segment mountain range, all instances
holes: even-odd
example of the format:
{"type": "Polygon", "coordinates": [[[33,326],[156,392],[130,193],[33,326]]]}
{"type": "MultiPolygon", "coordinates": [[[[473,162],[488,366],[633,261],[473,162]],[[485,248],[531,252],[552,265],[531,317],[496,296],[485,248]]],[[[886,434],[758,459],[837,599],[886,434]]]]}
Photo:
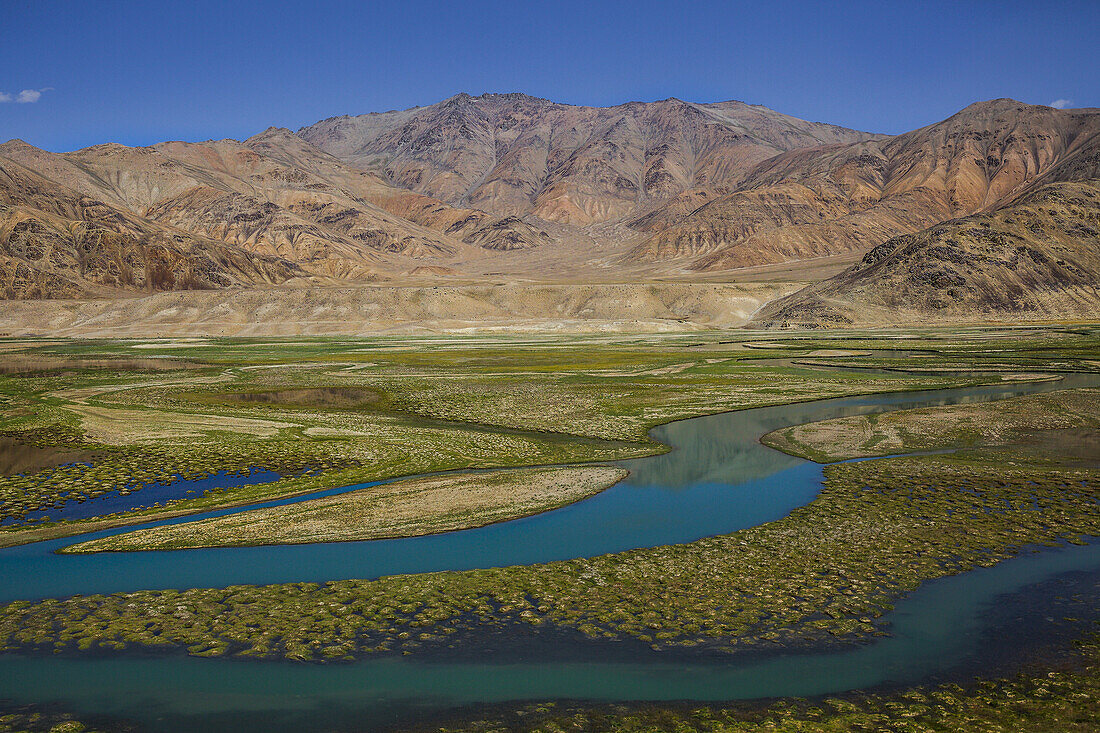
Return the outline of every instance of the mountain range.
{"type": "Polygon", "coordinates": [[[9,299],[117,299],[164,291],[373,286],[620,283],[787,281],[806,288],[762,307],[756,322],[768,326],[855,325],[922,321],[930,315],[951,319],[1086,318],[1100,310],[1100,218],[1100,109],[1062,110],[1001,99],[973,104],[942,122],[899,135],[882,135],[802,120],[742,102],[699,104],[674,99],[601,108],[561,104],[520,94],[459,95],[423,108],[325,119],[295,132],[273,127],[243,141],[167,142],[147,147],[106,144],[67,153],[50,153],[16,139],[0,145],[0,296],[9,299]]]}

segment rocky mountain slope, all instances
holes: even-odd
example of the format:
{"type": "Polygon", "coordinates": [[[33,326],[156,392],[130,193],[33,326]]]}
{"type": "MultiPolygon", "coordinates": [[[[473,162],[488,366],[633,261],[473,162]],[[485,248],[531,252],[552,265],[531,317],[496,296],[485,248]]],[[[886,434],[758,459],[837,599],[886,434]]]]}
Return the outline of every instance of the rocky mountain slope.
{"type": "Polygon", "coordinates": [[[926,324],[975,320],[1009,321],[1095,317],[1100,311],[1100,180],[1060,181],[1040,185],[993,213],[974,215],[943,223],[917,233],[895,237],[870,251],[860,262],[836,276],[765,306],[756,316],[755,324],[767,327],[926,324]]]}
{"type": "MultiPolygon", "coordinates": [[[[41,190],[54,186],[61,196],[82,194],[148,228],[164,227],[234,246],[241,256],[249,253],[277,258],[302,268],[299,274],[339,280],[376,281],[414,269],[424,261],[476,255],[480,249],[503,250],[538,246],[552,240],[536,225],[471,209],[456,209],[431,198],[393,187],[326,154],[285,130],[272,129],[243,142],[224,140],[201,143],[168,142],[138,149],[110,143],[65,154],[52,154],[16,140],[0,145],[0,161],[37,172],[41,190]]],[[[20,188],[8,188],[9,201],[20,203],[20,188]]]]}
{"type": "Polygon", "coordinates": [[[11,299],[109,297],[166,290],[344,286],[350,284],[478,286],[488,283],[611,283],[770,278],[807,284],[833,274],[882,243],[907,242],[905,250],[873,250],[889,274],[863,264],[794,298],[769,322],[861,322],[863,310],[910,307],[914,312],[948,311],[932,302],[943,293],[920,291],[922,267],[940,273],[956,256],[958,312],[1079,313],[1091,297],[1073,289],[1076,269],[1090,274],[1088,217],[1077,222],[1083,229],[1056,229],[1089,209],[1087,202],[1044,218],[1038,199],[1062,187],[1084,201],[1100,171],[1100,110],[1058,110],[1001,99],[973,104],[947,120],[898,136],[875,135],[801,120],[741,102],[694,104],[674,99],[601,108],[566,105],[517,94],[454,97],[429,107],[325,120],[298,132],[273,127],[244,141],[166,142],[144,148],[107,144],[66,153],[49,153],[17,140],[0,145],[0,297],[11,299]],[[1044,271],[1029,255],[1008,264],[980,253],[986,228],[1051,258],[1044,271]],[[1016,220],[1002,219],[1009,207],[1023,207],[1016,220]],[[1025,304],[1029,286],[1046,295],[1025,304]],[[987,224],[960,224],[978,214],[987,224]],[[1011,304],[995,299],[1019,290],[1011,304]],[[984,281],[965,268],[982,268],[984,281]],[[1033,220],[1021,231],[1013,221],[1033,220]]]}
{"type": "Polygon", "coordinates": [[[0,157],[0,297],[22,299],[115,295],[132,290],[216,289],[242,285],[275,284],[306,274],[292,262],[251,252],[182,230],[161,225],[56,183],[10,160],[0,157]]]}
{"type": "Polygon", "coordinates": [[[736,190],[715,198],[692,190],[683,195],[687,205],[674,204],[633,221],[633,225],[654,235],[630,252],[630,261],[680,260],[695,271],[715,271],[779,261],[829,256],[842,252],[867,250],[899,234],[915,232],[946,220],[985,211],[1005,203],[1058,167],[1069,175],[1074,160],[1087,160],[1100,149],[1100,110],[1060,110],[1002,99],[973,104],[945,121],[898,136],[849,144],[797,150],[772,157],[747,174],[736,190]]]}
{"type": "Polygon", "coordinates": [[[327,119],[298,131],[300,136],[321,149],[366,170],[375,171],[394,184],[460,206],[472,206],[501,215],[534,215],[544,220],[582,226],[615,219],[651,207],[691,188],[735,185],[754,165],[779,153],[803,147],[877,139],[874,135],[831,125],[803,121],[762,107],[738,102],[695,104],[675,99],[602,108],[560,104],[520,94],[488,94],[476,97],[461,93],[435,105],[407,110],[327,119]]]}

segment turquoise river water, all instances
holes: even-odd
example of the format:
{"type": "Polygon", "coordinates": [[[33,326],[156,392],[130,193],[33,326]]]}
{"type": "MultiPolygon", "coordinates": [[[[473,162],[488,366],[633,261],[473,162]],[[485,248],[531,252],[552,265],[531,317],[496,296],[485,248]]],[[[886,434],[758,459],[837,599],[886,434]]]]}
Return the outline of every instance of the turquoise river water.
{"type": "MultiPolygon", "coordinates": [[[[961,663],[972,654],[984,629],[983,613],[998,597],[1073,571],[1100,571],[1100,544],[1027,554],[995,566],[928,583],[898,603],[890,616],[891,636],[853,650],[775,655],[729,660],[669,661],[657,653],[635,660],[598,662],[578,659],[498,658],[484,652],[434,661],[386,657],[330,666],[173,656],[61,657],[11,654],[0,656],[0,698],[58,706],[84,716],[106,715],[129,719],[150,731],[310,731],[367,730],[396,721],[415,721],[454,707],[525,699],[644,700],[723,700],[826,693],[920,680],[961,663]]],[[[78,541],[73,538],[0,550],[0,601],[155,588],[215,587],[236,584],[366,578],[389,574],[524,564],[690,541],[771,521],[812,500],[821,487],[822,466],[771,450],[757,441],[762,434],[781,427],[835,417],[917,407],[994,400],[1029,393],[1100,384],[1096,376],[1067,374],[1062,381],[853,397],[726,413],[676,422],[654,429],[652,436],[675,449],[663,455],[623,462],[632,474],[617,486],[582,502],[547,513],[476,529],[402,540],[162,552],[56,555],[54,549],[78,541]]],[[[361,488],[354,485],[319,495],[361,488]]]]}

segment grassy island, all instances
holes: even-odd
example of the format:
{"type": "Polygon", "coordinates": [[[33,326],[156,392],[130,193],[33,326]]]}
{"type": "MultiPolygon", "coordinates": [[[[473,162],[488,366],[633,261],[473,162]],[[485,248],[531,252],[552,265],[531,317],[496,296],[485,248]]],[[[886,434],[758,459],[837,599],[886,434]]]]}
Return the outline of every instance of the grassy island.
{"type": "Polygon", "coordinates": [[[396,481],[332,496],[232,514],[204,520],[135,531],[66,547],[63,552],[133,551],[362,540],[414,536],[470,528],[542,512],[591,496],[625,477],[627,471],[611,467],[590,466],[573,468],[522,469],[470,474],[453,474],[396,481]]]}

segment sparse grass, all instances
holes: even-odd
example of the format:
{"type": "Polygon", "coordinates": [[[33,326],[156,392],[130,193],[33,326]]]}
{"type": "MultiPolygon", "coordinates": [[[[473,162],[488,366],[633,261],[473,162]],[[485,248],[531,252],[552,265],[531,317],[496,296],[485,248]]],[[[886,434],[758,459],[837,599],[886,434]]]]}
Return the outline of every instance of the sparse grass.
{"type": "Polygon", "coordinates": [[[785,428],[765,435],[762,440],[765,444],[791,454],[821,462],[829,462],[856,458],[961,447],[1021,445],[1031,442],[1031,436],[1040,431],[1100,430],[1100,390],[1082,389],[1024,396],[995,402],[909,410],[883,414],[839,418],[785,428]]]}
{"type": "Polygon", "coordinates": [[[489,473],[457,474],[402,480],[337,495],[198,521],[135,531],[66,547],[61,552],[129,551],[362,540],[415,536],[469,528],[542,512],[568,504],[602,491],[627,475],[626,470],[609,467],[591,467],[505,470],[489,473]]]}
{"type": "Polygon", "coordinates": [[[92,465],[48,468],[21,476],[0,477],[0,517],[19,520],[34,512],[105,494],[131,492],[140,506],[140,488],[179,477],[199,478],[223,471],[271,470],[284,475],[279,481],[161,502],[159,506],[90,520],[25,523],[0,529],[0,546],[37,540],[399,476],[443,470],[602,461],[647,455],[663,449],[646,437],[650,427],[671,420],[726,410],[860,393],[971,384],[972,376],[895,376],[794,366],[769,360],[792,349],[752,349],[733,357],[692,336],[643,338],[423,339],[298,339],[290,341],[209,340],[48,342],[36,347],[23,340],[10,349],[28,363],[48,363],[49,369],[0,376],[0,431],[12,440],[95,453],[92,465]],[[104,368],[114,360],[123,370],[104,368]]]}

